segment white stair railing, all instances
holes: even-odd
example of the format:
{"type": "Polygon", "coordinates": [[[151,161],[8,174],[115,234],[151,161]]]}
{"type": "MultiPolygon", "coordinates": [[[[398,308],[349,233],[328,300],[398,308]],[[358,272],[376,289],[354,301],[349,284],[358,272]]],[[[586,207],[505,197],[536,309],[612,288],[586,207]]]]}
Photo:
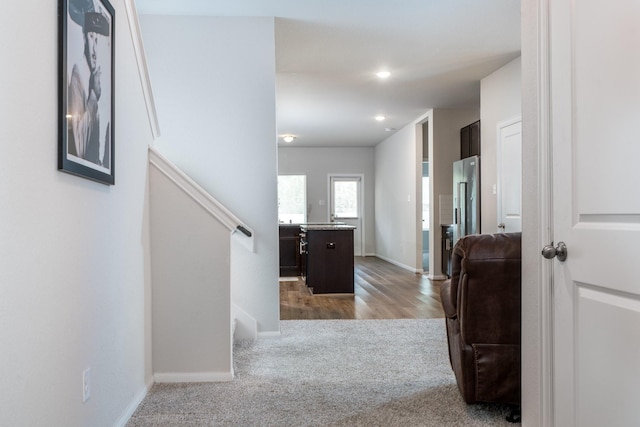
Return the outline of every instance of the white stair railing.
{"type": "Polygon", "coordinates": [[[195,202],[199,204],[211,215],[227,227],[235,237],[239,237],[244,246],[253,253],[255,249],[254,246],[253,231],[228,209],[213,197],[204,189],[194,181],[174,164],[163,156],[154,147],[149,147],[149,163],[181,189],[192,197],[195,202]]]}
{"type": "Polygon", "coordinates": [[[135,5],[134,0],[124,0],[127,18],[129,25],[136,59],[137,67],[141,83],[150,126],[154,140],[160,137],[160,130],[149,74],[140,26],[137,11],[135,5]]]}

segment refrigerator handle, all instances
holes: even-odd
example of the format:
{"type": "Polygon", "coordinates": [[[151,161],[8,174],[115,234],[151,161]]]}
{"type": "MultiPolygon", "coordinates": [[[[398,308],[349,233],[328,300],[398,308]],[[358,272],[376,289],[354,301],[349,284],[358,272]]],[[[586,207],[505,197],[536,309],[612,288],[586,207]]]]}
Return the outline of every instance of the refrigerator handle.
{"type": "Polygon", "coordinates": [[[458,224],[458,209],[456,208],[454,208],[454,224],[458,224]]]}
{"type": "Polygon", "coordinates": [[[467,182],[460,182],[458,191],[459,195],[458,201],[460,210],[460,237],[464,236],[468,234],[467,227],[468,220],[467,215],[468,215],[467,202],[468,198],[467,193],[467,182]]]}

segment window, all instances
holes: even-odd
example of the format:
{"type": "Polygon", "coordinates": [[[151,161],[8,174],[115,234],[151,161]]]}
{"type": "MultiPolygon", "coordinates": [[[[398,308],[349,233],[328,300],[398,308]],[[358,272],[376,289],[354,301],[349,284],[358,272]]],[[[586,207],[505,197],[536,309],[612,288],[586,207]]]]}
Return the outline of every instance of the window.
{"type": "Polygon", "coordinates": [[[334,190],[334,219],[345,218],[359,218],[358,201],[358,191],[359,179],[347,178],[342,179],[338,178],[334,178],[333,182],[334,190]]]}
{"type": "Polygon", "coordinates": [[[304,223],[307,221],[306,216],[307,211],[306,206],[306,175],[278,175],[278,217],[280,223],[304,223]]]}

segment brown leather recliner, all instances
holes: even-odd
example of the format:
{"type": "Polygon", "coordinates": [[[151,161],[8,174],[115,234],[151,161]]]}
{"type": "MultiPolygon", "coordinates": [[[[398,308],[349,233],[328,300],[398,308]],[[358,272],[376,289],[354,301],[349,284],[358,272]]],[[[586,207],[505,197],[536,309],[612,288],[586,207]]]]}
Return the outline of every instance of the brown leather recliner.
{"type": "Polygon", "coordinates": [[[450,361],[462,396],[467,403],[489,402],[520,405],[521,395],[521,233],[506,233],[491,235],[468,235],[459,240],[453,249],[452,258],[452,276],[441,287],[441,297],[446,319],[450,361]]]}

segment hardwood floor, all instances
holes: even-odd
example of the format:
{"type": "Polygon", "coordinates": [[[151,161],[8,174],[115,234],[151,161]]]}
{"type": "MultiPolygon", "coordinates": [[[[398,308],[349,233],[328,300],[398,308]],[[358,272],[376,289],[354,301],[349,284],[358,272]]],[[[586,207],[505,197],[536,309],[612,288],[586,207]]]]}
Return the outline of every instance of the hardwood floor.
{"type": "Polygon", "coordinates": [[[444,318],[439,292],[441,281],[432,281],[424,275],[415,274],[375,257],[355,257],[355,266],[354,295],[311,295],[300,278],[280,278],[280,319],[285,320],[310,319],[369,319],[444,318]]]}

